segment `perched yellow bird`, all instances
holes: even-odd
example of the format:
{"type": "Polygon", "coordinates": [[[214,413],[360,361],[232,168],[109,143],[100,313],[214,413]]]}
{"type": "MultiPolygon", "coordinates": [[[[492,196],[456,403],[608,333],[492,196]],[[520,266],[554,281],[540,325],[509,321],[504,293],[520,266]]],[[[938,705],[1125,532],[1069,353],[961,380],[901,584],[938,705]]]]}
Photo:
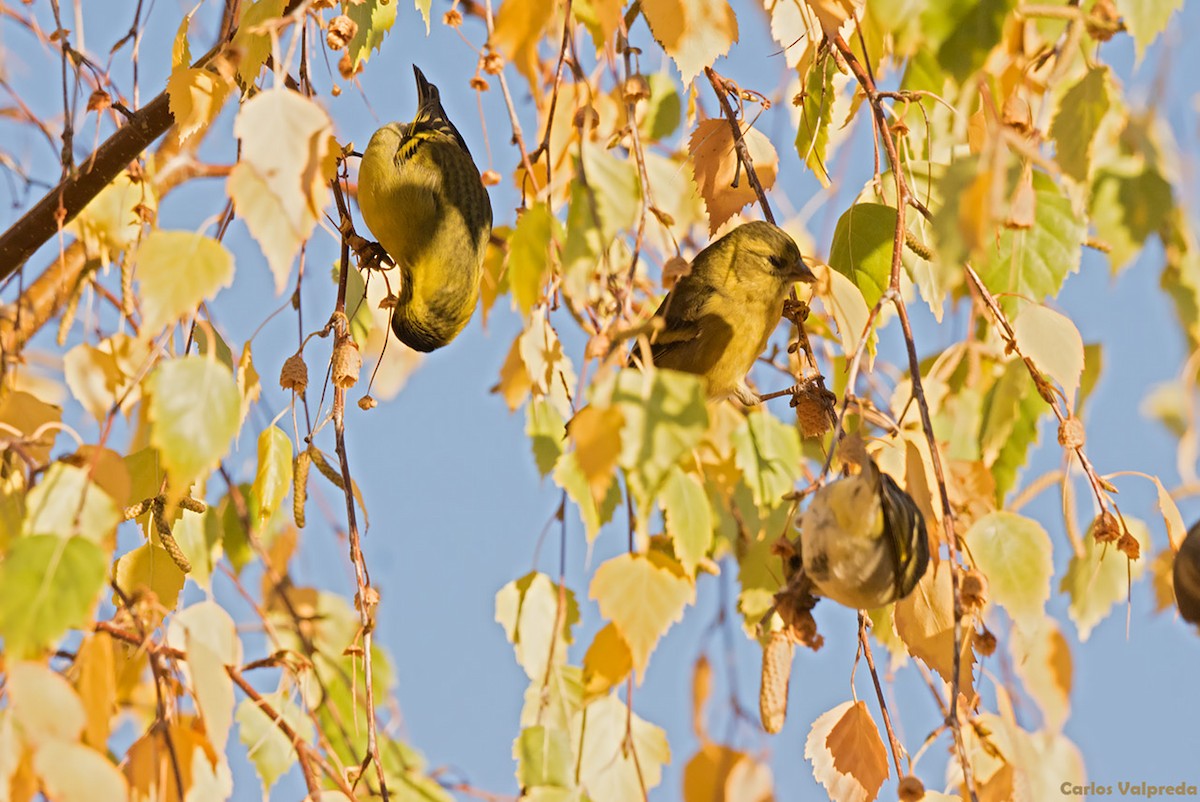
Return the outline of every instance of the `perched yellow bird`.
{"type": "Polygon", "coordinates": [[[713,401],[733,396],[748,405],[758,404],[761,398],[746,385],[745,377],[765,348],[780,319],[789,290],[795,281],[815,282],[815,276],[804,263],[797,245],[787,233],[769,222],[757,221],[743,224],[706,247],[693,259],[690,273],[680,279],[654,314],[664,320],[664,327],[651,337],[651,360],[655,366],[700,375],[706,378],[708,397],[713,401]]]}
{"type": "Polygon", "coordinates": [[[801,520],[801,554],[805,572],[822,595],[853,609],[869,609],[879,607],[908,596],[925,573],[930,558],[927,532],[923,517],[914,500],[868,458],[861,472],[829,483],[817,491],[801,520]]]}
{"type": "Polygon", "coordinates": [[[492,225],[492,211],[488,194],[463,138],[447,116],[437,88],[414,66],[418,95],[418,110],[411,124],[391,123],[375,131],[361,159],[358,184],[358,203],[367,226],[400,269],[402,285],[391,323],[397,338],[415,350],[427,352],[445,346],[457,336],[469,321],[478,298],[482,264],[492,225]]]}
{"type": "Polygon", "coordinates": [[[1200,625],[1200,524],[1196,524],[1190,529],[1174,559],[1173,572],[1173,585],[1178,608],[1183,619],[1192,624],[1200,625]]]}

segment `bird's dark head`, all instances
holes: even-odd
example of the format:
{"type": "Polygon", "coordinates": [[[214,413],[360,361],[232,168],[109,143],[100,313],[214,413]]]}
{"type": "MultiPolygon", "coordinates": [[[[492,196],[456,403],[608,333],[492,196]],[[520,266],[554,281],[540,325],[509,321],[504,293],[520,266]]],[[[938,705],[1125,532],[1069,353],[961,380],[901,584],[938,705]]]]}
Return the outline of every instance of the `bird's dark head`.
{"type": "Polygon", "coordinates": [[[805,263],[798,247],[792,237],[776,225],[765,221],[756,221],[745,224],[736,230],[742,239],[741,247],[751,251],[764,258],[774,274],[789,283],[797,281],[814,282],[816,277],[805,263]]]}
{"type": "Polygon", "coordinates": [[[469,154],[469,150],[464,140],[449,118],[442,104],[438,87],[428,80],[420,69],[414,63],[413,68],[417,88],[418,102],[417,113],[410,127],[410,135],[414,136],[422,130],[442,132],[453,137],[462,148],[469,154]]]}

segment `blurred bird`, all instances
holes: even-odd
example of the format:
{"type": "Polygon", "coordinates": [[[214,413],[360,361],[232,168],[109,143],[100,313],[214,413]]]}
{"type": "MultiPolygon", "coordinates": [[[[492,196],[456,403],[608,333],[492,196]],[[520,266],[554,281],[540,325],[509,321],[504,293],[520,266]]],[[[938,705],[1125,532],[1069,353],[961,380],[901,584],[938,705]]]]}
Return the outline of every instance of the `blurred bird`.
{"type": "Polygon", "coordinates": [[[923,517],[914,500],[867,456],[862,472],[829,483],[817,491],[801,521],[801,552],[805,572],[822,595],[853,609],[871,609],[902,599],[912,591],[925,572],[929,561],[928,537],[923,517]]]}
{"type": "MultiPolygon", "coordinates": [[[[764,349],[781,316],[785,299],[794,281],[814,282],[816,277],[804,263],[797,245],[787,233],[769,222],[757,221],[743,224],[703,249],[692,261],[691,272],[679,280],[654,314],[664,320],[664,327],[650,338],[650,356],[654,366],[701,375],[706,379],[709,400],[718,400],[732,396],[751,406],[762,399],[747,386],[744,378],[764,349]]],[[[634,358],[641,351],[635,347],[634,358]]]]}
{"type": "Polygon", "coordinates": [[[1179,611],[1182,618],[1192,624],[1200,625],[1200,524],[1196,524],[1190,529],[1174,559],[1173,576],[1174,591],[1179,611]]]}
{"type": "Polygon", "coordinates": [[[442,108],[438,89],[414,66],[418,97],[417,114],[410,124],[390,123],[375,131],[363,155],[359,171],[358,200],[365,223],[400,269],[402,284],[391,324],[397,338],[415,350],[426,352],[445,346],[459,334],[472,315],[478,297],[482,264],[492,225],[492,208],[479,173],[465,142],[442,108]]]}

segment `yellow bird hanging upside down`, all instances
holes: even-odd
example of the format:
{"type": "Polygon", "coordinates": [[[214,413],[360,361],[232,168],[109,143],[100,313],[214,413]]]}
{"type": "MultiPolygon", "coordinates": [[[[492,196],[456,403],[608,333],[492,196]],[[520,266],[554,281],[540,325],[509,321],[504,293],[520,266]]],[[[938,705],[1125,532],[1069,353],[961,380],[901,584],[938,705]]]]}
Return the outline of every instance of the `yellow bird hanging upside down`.
{"type": "Polygon", "coordinates": [[[830,482],[817,491],[801,520],[801,553],[805,572],[822,595],[853,609],[873,609],[903,598],[910,594],[926,571],[930,558],[927,532],[923,517],[915,501],[868,457],[860,473],[830,482]]]}
{"type": "Polygon", "coordinates": [[[478,170],[463,139],[444,111],[438,90],[414,64],[418,96],[418,110],[411,124],[391,123],[375,131],[363,155],[359,171],[358,200],[364,221],[400,270],[401,286],[391,328],[399,339],[414,350],[428,352],[447,345],[462,331],[472,314],[478,298],[483,259],[491,231],[492,208],[478,170]]]}
{"type": "Polygon", "coordinates": [[[814,282],[816,277],[804,263],[797,245],[786,232],[769,222],[757,221],[743,224],[704,248],[693,260],[690,273],[679,280],[654,314],[664,320],[664,327],[650,338],[653,365],[704,376],[709,400],[720,400],[731,396],[750,406],[760,402],[760,397],[746,385],[745,377],[765,348],[782,315],[784,302],[794,281],[814,282]]]}

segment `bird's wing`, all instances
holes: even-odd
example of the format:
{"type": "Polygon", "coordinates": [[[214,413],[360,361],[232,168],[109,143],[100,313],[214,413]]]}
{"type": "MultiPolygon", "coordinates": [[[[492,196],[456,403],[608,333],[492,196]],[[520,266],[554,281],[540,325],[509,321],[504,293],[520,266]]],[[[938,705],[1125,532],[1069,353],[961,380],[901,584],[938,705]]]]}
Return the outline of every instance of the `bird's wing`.
{"type": "Polygon", "coordinates": [[[671,360],[671,356],[703,336],[705,329],[705,307],[711,295],[711,288],[699,283],[681,281],[664,300],[654,315],[663,319],[665,326],[652,338],[651,357],[656,365],[671,360]]]}

